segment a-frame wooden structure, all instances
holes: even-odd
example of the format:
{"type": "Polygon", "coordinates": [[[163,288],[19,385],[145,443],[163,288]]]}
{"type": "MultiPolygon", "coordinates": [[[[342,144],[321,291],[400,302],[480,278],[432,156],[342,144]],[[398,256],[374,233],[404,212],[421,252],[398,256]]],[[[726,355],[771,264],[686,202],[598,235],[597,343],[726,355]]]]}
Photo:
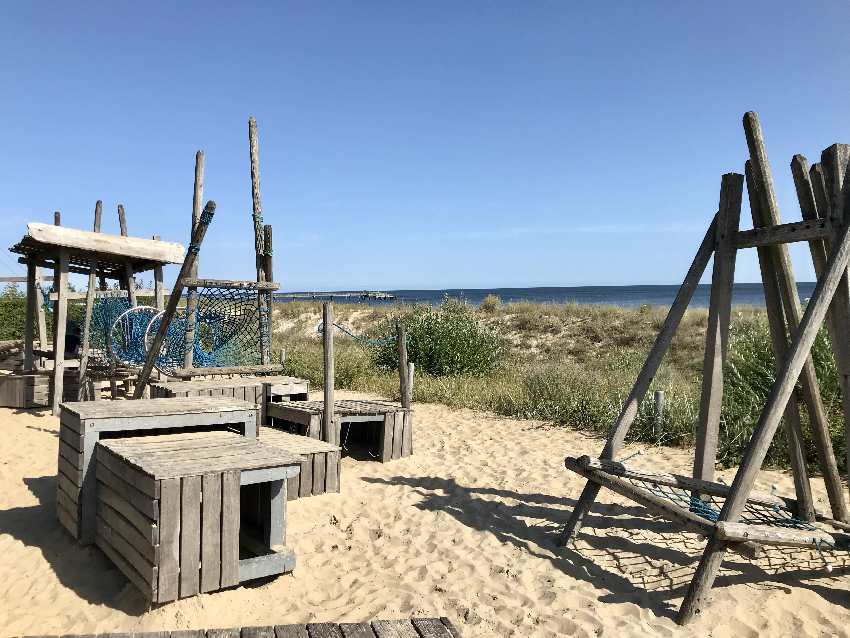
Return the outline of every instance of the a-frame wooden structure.
{"type": "Polygon", "coordinates": [[[567,457],[565,466],[589,479],[561,536],[565,545],[578,533],[601,487],[607,487],[688,530],[704,534],[709,540],[676,619],[683,625],[702,610],[727,549],[754,558],[764,545],[842,549],[850,548],[850,520],[810,351],[821,325],[827,325],[840,377],[845,434],[850,433],[850,289],[847,278],[850,248],[850,145],[835,144],[824,151],[820,163],[810,167],[802,155],[793,156],[791,167],[804,220],[782,224],[758,115],[749,111],[743,118],[750,159],[745,164],[745,175],[731,173],[722,176],[719,207],[634,386],[612,428],[599,459],[567,457]],[[714,259],[696,451],[693,477],[637,471],[615,461],[645,395],[712,255],[714,259]],[[757,248],[778,375],[731,487],[713,481],[723,389],[723,366],[727,350],[736,251],[745,248],[757,248]],[[797,498],[752,494],[752,488],[780,422],[786,429],[797,498]],[[831,516],[815,511],[803,451],[799,402],[805,403],[831,508],[831,516]],[[786,243],[808,241],[817,277],[817,286],[804,312],[800,304],[786,243]],[[752,230],[738,230],[745,180],[753,219],[752,230]]]}

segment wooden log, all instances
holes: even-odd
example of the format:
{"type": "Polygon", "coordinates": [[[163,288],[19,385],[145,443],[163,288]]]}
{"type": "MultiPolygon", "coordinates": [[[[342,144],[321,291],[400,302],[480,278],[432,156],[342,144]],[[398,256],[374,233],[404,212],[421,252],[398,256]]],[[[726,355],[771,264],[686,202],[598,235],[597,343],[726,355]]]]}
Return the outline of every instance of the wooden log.
{"type": "MultiPolygon", "coordinates": [[[[97,259],[92,259],[90,263],[90,270],[88,278],[84,319],[81,343],[80,360],[78,372],[78,401],[84,400],[86,395],[86,378],[91,336],[91,326],[98,265],[97,259]]],[[[95,207],[93,231],[99,233],[100,220],[102,216],[102,200],[97,200],[95,207]]],[[[94,400],[93,394],[89,399],[94,400]]]]}
{"type": "Polygon", "coordinates": [[[273,267],[273,233],[272,226],[267,224],[263,226],[264,236],[264,267],[266,282],[269,283],[274,282],[273,267]]]}
{"type": "Polygon", "coordinates": [[[35,280],[37,307],[37,320],[39,347],[43,349],[47,349],[48,341],[46,323],[46,319],[43,300],[41,298],[41,283],[43,279],[41,268],[36,265],[35,274],[35,280]]]}
{"type": "Polygon", "coordinates": [[[334,393],[335,373],[333,336],[334,332],[334,315],[332,302],[324,302],[323,307],[323,384],[324,396],[323,425],[323,440],[338,446],[338,436],[334,431],[334,393]]]}
{"type": "MultiPolygon", "coordinates": [[[[785,356],[788,346],[786,321],[777,265],[778,254],[771,248],[759,247],[757,251],[764,291],[769,326],[776,368],[785,356]]],[[[797,498],[797,514],[806,520],[811,520],[814,506],[803,447],[803,437],[800,413],[796,394],[792,394],[785,409],[784,420],[788,443],[788,453],[791,464],[797,498]]],[[[766,218],[762,209],[764,199],[759,192],[759,185],[754,176],[751,160],[747,160],[745,166],[752,219],[756,227],[764,226],[770,223],[766,218]]]]}
{"type": "Polygon", "coordinates": [[[249,290],[270,291],[277,290],[281,284],[270,281],[259,282],[243,280],[208,279],[192,278],[186,278],[183,282],[184,286],[188,287],[207,288],[238,289],[249,290]]]}
{"type": "Polygon", "coordinates": [[[727,354],[736,253],[734,238],[739,226],[743,187],[743,176],[735,173],[722,175],[715,251],[703,367],[702,388],[696,435],[696,447],[693,473],[695,478],[711,481],[714,476],[723,393],[723,371],[727,354]]]}
{"type": "Polygon", "coordinates": [[[754,542],[764,545],[768,545],[807,548],[816,548],[820,545],[827,547],[847,547],[847,535],[833,535],[821,530],[799,530],[795,529],[719,521],[716,528],[716,536],[719,540],[729,542],[754,542]]]}
{"type": "MultiPolygon", "coordinates": [[[[841,390],[845,429],[850,427],[850,344],[844,336],[850,332],[850,298],[847,294],[847,286],[839,285],[828,316],[826,324],[836,361],[841,390]]],[[[842,488],[840,476],[830,436],[823,437],[823,431],[819,428],[813,428],[812,432],[818,451],[820,465],[834,518],[840,521],[849,522],[850,518],[842,488]]],[[[803,218],[807,220],[817,220],[820,215],[811,177],[811,171],[805,156],[795,155],[791,163],[792,173],[803,218]]],[[[818,279],[822,276],[826,268],[827,256],[826,243],[821,240],[812,240],[809,244],[815,272],[818,279]]],[[[829,214],[824,210],[824,215],[829,214]]]]}
{"type": "MultiPolygon", "coordinates": [[[[717,216],[716,214],[707,231],[646,360],[630,393],[609,433],[607,442],[600,457],[611,459],[620,448],[637,413],[638,408],[671,343],[694,292],[713,253],[716,235],[717,216]]],[[[559,543],[564,546],[577,534],[599,491],[599,485],[590,480],[585,486],[560,537],[559,543]]]]}
{"type": "MultiPolygon", "coordinates": [[[[841,278],[846,271],[850,254],[850,227],[845,226],[833,248],[825,274],[818,282],[789,349],[742,461],[720,515],[720,520],[734,522],[738,520],[766,455],[785,408],[809,355],[818,331],[823,322],[841,278]]],[[[713,584],[725,553],[726,543],[713,538],[706,548],[679,612],[677,622],[683,624],[689,621],[698,610],[713,584]]],[[[745,129],[749,136],[758,129],[755,113],[746,113],[745,118],[745,129]]]]}
{"type": "Polygon", "coordinates": [[[740,249],[758,247],[776,246],[782,244],[806,241],[816,241],[831,237],[834,231],[831,223],[828,219],[816,220],[804,220],[803,221],[779,224],[773,226],[748,230],[737,232],[734,242],[736,248],[740,249]]]}
{"type": "MultiPolygon", "coordinates": [[[[184,337],[184,367],[190,370],[193,366],[193,354],[198,301],[197,286],[183,282],[188,289],[186,311],[187,325],[184,337]]],[[[192,213],[190,233],[193,236],[199,222],[203,203],[204,173],[205,157],[203,151],[196,151],[195,164],[192,213]]],[[[188,278],[198,278],[199,261],[197,257],[188,274],[188,278]]]]}
{"type": "Polygon", "coordinates": [[[157,332],[151,344],[149,352],[142,370],[138,373],[133,399],[142,398],[153,368],[156,357],[160,351],[167,329],[175,314],[183,291],[182,281],[191,269],[199,251],[208,227],[213,218],[215,210],[215,203],[211,199],[205,207],[196,230],[193,234],[191,243],[169,299],[157,332]]]}
{"type": "MultiPolygon", "coordinates": [[[[37,286],[36,273],[37,266],[31,261],[27,261],[27,274],[26,309],[24,329],[24,369],[29,371],[34,369],[34,355],[33,351],[34,345],[37,311],[37,307],[40,302],[38,298],[39,292],[36,288],[37,286]]],[[[39,347],[45,347],[42,342],[39,347]]]]}
{"type": "Polygon", "coordinates": [[[60,405],[63,400],[65,344],[68,305],[66,296],[68,291],[68,251],[60,248],[58,264],[58,274],[54,284],[59,295],[55,306],[54,321],[53,359],[54,363],[53,378],[53,394],[51,402],[53,416],[59,416],[60,405]]]}
{"type": "Polygon", "coordinates": [[[411,390],[408,386],[409,375],[408,368],[408,358],[406,336],[406,330],[402,321],[398,320],[396,325],[398,356],[398,369],[400,385],[400,400],[402,407],[409,409],[411,402],[411,390]]]}
{"type": "MultiPolygon", "coordinates": [[[[135,279],[133,269],[132,262],[128,260],[125,266],[125,273],[122,282],[123,287],[127,290],[130,303],[134,308],[137,304],[135,279]]],[[[123,204],[118,204],[118,212],[120,233],[123,238],[128,236],[126,217],[123,204]]]]}
{"type": "MultiPolygon", "coordinates": [[[[255,119],[252,115],[249,119],[249,143],[250,169],[252,189],[252,215],[254,230],[255,242],[256,278],[257,282],[269,281],[265,271],[265,259],[262,211],[260,192],[260,183],[257,124],[255,119]]],[[[257,300],[258,311],[262,327],[264,319],[268,319],[267,314],[269,310],[267,296],[258,290],[257,300]]],[[[261,354],[261,364],[267,364],[270,360],[270,354],[268,350],[268,345],[261,330],[259,347],[261,354]]]]}

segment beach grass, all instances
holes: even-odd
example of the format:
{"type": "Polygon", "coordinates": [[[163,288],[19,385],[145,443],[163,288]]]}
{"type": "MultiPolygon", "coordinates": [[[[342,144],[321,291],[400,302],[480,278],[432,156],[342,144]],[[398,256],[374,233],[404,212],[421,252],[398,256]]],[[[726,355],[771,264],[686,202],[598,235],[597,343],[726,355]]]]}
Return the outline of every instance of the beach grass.
{"type": "MultiPolygon", "coordinates": [[[[418,365],[413,400],[488,411],[509,417],[545,420],[604,436],[617,415],[666,316],[667,308],[644,306],[636,308],[571,304],[503,303],[496,297],[476,308],[461,305],[464,313],[500,341],[499,360],[488,372],[430,374],[418,365]]],[[[689,309],[629,432],[629,439],[652,445],[686,446],[693,444],[698,412],[707,309],[689,309]],[[656,425],[653,391],[665,391],[665,408],[660,428],[656,425]]],[[[731,467],[741,459],[774,378],[775,368],[766,318],[761,308],[735,307],[733,311],[718,453],[718,464],[731,467]]],[[[321,341],[315,328],[320,319],[320,304],[299,302],[274,305],[274,347],[287,349],[286,373],[309,379],[317,389],[322,381],[321,341]]],[[[358,341],[340,332],[335,342],[337,387],[372,392],[397,400],[399,396],[398,373],[387,365],[387,349],[358,341]]],[[[389,335],[395,319],[407,319],[422,310],[403,305],[367,306],[356,304],[335,304],[336,320],[356,334],[375,339],[389,335]]],[[[821,332],[813,352],[830,421],[836,455],[843,465],[844,445],[838,381],[826,334],[821,332]]],[[[784,434],[781,428],[768,455],[767,464],[780,467],[788,465],[784,434]]],[[[806,434],[806,454],[813,467],[817,462],[814,445],[806,434]]],[[[450,312],[458,312],[457,302],[450,302],[450,312]]],[[[804,427],[808,427],[808,416],[803,413],[804,427]]]]}

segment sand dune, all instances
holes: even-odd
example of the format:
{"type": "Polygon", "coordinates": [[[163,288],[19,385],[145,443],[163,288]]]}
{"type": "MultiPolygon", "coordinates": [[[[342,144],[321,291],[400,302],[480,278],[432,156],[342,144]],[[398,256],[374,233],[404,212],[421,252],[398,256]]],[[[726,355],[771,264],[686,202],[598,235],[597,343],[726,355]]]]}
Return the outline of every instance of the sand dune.
{"type": "MultiPolygon", "coordinates": [[[[679,628],[672,620],[705,542],[691,534],[681,534],[663,520],[648,518],[645,511],[606,491],[573,551],[557,549],[553,541],[583,483],[563,467],[563,456],[599,453],[600,441],[566,429],[440,406],[416,405],[413,457],[383,465],[344,458],[341,493],[291,502],[288,540],[299,556],[295,574],[149,609],[141,596],[96,548],[79,548],[59,526],[54,513],[58,421],[47,414],[0,410],[3,445],[0,454],[0,635],[147,630],[318,621],[358,621],[374,617],[449,616],[468,638],[491,636],[755,636],[759,635],[846,636],[850,611],[850,566],[840,557],[831,557],[835,570],[827,574],[819,557],[808,552],[771,552],[755,564],[733,555],[724,568],[708,612],[687,628],[679,628]]],[[[635,464],[688,473],[691,459],[686,450],[650,449],[635,464]]],[[[767,492],[775,482],[783,493],[793,493],[791,478],[784,473],[764,472],[759,487],[767,492]]],[[[817,481],[819,506],[827,504],[817,481]]]]}

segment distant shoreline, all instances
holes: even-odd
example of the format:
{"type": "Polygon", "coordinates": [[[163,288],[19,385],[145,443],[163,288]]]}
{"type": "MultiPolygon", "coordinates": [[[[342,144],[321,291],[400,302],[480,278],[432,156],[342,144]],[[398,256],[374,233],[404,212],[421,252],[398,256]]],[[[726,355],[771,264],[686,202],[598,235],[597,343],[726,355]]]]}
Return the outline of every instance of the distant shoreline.
{"type": "MultiPolygon", "coordinates": [[[[390,303],[439,305],[445,297],[461,299],[477,307],[487,295],[495,295],[504,303],[517,303],[521,302],[566,304],[571,303],[586,305],[608,305],[622,307],[638,307],[642,305],[659,306],[670,306],[678,290],[679,285],[629,285],[623,286],[528,287],[524,288],[460,288],[425,290],[408,289],[380,291],[393,296],[389,300],[363,299],[359,295],[365,291],[336,291],[332,293],[323,293],[321,297],[344,303],[361,303],[365,305],[385,305],[390,303]]],[[[733,286],[733,305],[765,307],[762,283],[738,283],[733,286]]],[[[696,288],[691,307],[708,307],[710,295],[710,284],[701,284],[696,288]]],[[[815,282],[798,282],[797,286],[800,298],[805,299],[811,297],[815,282]]],[[[274,296],[276,302],[287,302],[293,299],[284,297],[292,292],[274,296]]],[[[312,301],[303,297],[300,301],[312,301]]]]}

